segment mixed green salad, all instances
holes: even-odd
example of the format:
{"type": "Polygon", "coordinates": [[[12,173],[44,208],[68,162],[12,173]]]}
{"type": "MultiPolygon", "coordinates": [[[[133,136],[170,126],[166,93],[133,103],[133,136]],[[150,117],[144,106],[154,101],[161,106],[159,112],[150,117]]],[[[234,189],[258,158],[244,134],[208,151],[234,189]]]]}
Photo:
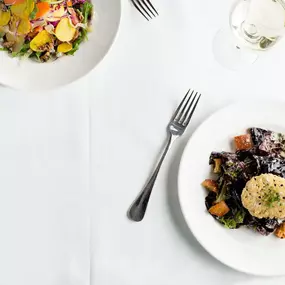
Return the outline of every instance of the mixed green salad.
{"type": "Polygon", "coordinates": [[[236,152],[212,152],[210,156],[210,164],[213,165],[213,170],[216,175],[216,179],[206,179],[202,184],[205,188],[209,190],[205,200],[206,208],[211,215],[226,228],[235,229],[245,226],[250,228],[263,235],[267,235],[273,233],[280,238],[285,238],[285,135],[283,134],[259,128],[250,128],[248,133],[234,138],[236,148],[236,152]]]}
{"type": "Polygon", "coordinates": [[[87,39],[87,35],[90,30],[91,21],[93,13],[93,5],[87,0],[0,0],[0,50],[8,52],[13,57],[21,57],[32,58],[40,62],[46,62],[60,57],[64,55],[72,55],[78,50],[81,43],[87,39]]]}

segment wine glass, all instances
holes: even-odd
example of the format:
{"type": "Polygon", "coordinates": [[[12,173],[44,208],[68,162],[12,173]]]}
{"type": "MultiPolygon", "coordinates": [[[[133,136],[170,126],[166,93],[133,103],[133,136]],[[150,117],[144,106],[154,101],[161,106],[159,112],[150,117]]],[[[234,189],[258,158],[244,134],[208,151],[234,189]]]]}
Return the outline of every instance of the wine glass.
{"type": "Polygon", "coordinates": [[[260,54],[274,46],[284,34],[285,30],[285,0],[237,0],[230,11],[229,24],[229,29],[223,29],[216,34],[213,44],[213,51],[216,58],[222,65],[230,69],[238,69],[243,68],[255,62],[260,54]]]}

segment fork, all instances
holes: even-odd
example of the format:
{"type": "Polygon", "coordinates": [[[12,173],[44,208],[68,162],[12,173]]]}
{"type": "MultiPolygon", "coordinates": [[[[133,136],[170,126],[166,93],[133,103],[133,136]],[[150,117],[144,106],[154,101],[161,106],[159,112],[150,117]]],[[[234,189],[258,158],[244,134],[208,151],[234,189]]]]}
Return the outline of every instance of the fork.
{"type": "Polygon", "coordinates": [[[169,123],[167,127],[168,137],[167,143],[163,152],[153,173],[143,190],[135,200],[131,206],[128,212],[128,216],[132,221],[139,222],[143,220],[154,185],[160,169],[165,157],[172,145],[174,141],[178,138],[183,135],[191,119],[199,101],[201,96],[202,95],[194,90],[189,89],[182,101],[175,112],[169,123]]]}
{"type": "Polygon", "coordinates": [[[151,0],[131,0],[133,4],[140,13],[144,16],[147,21],[148,19],[148,21],[154,17],[158,16],[159,15],[157,11],[153,5],[150,1],[151,0]]]}

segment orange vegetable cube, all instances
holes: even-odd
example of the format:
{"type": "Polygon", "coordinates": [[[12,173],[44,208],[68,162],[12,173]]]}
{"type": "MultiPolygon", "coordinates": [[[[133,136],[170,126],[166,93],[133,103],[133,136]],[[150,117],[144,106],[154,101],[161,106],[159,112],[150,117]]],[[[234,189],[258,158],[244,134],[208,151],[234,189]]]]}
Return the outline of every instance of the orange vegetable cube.
{"type": "Polygon", "coordinates": [[[218,193],[218,186],[216,182],[217,181],[215,181],[211,179],[207,179],[202,182],[202,186],[203,186],[208,190],[213,192],[218,193]]]}
{"type": "Polygon", "coordinates": [[[253,146],[253,145],[250,134],[246,134],[244,135],[236,136],[234,139],[236,150],[248,150],[252,148],[253,146]]]}
{"type": "Polygon", "coordinates": [[[278,227],[275,232],[275,235],[279,238],[284,239],[285,237],[285,224],[284,222],[279,226],[278,227]]]}
{"type": "Polygon", "coordinates": [[[220,217],[221,217],[228,213],[230,210],[225,201],[222,201],[212,206],[209,210],[209,212],[213,215],[220,217]]]}

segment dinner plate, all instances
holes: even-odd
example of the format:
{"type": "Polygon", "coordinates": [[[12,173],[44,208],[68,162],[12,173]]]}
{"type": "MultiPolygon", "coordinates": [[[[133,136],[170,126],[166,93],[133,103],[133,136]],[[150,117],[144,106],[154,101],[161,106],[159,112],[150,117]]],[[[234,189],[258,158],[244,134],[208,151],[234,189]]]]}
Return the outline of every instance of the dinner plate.
{"type": "Polygon", "coordinates": [[[20,90],[41,91],[53,89],[70,83],[82,77],[95,68],[108,52],[113,43],[119,27],[121,15],[121,0],[91,0],[94,5],[94,16],[92,22],[92,32],[88,34],[88,41],[82,43],[79,49],[74,56],[65,56],[53,62],[47,63],[38,63],[31,60],[20,60],[16,58],[12,58],[5,52],[0,52],[0,84],[20,90]]]}
{"type": "Polygon", "coordinates": [[[263,236],[245,227],[234,230],[226,229],[211,216],[207,211],[205,205],[205,198],[208,192],[201,186],[201,182],[207,178],[211,177],[211,168],[209,165],[209,156],[212,151],[233,151],[232,143],[233,137],[245,133],[249,127],[259,127],[285,133],[285,103],[280,102],[276,103],[251,103],[245,102],[242,104],[238,104],[227,107],[217,112],[210,117],[198,128],[189,141],[182,157],[179,172],[178,182],[179,192],[179,198],[183,214],[188,225],[193,234],[205,249],[218,260],[227,265],[237,270],[247,273],[257,275],[268,276],[285,275],[284,256],[285,258],[285,240],[279,239],[273,234],[269,236],[263,236]]]}

